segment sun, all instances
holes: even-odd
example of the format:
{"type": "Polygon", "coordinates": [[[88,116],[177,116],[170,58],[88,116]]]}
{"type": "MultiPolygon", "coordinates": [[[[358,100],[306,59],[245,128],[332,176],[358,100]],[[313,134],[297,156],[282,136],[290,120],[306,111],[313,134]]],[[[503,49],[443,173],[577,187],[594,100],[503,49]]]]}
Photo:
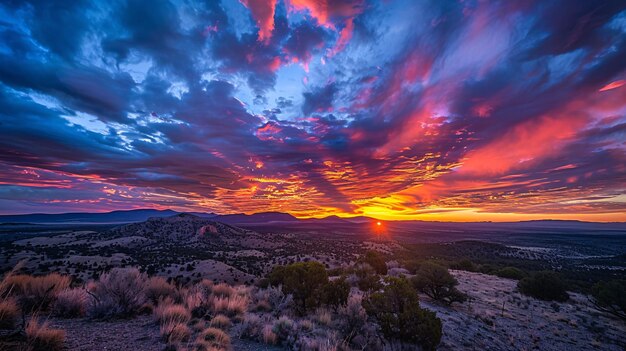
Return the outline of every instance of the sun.
{"type": "Polygon", "coordinates": [[[380,221],[376,223],[377,226],[381,226],[382,224],[380,221]]]}

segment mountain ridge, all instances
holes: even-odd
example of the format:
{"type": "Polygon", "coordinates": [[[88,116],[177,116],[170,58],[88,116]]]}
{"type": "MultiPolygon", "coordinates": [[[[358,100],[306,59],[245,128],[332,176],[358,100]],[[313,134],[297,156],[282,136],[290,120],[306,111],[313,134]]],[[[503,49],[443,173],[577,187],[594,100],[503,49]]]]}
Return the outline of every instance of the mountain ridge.
{"type": "MultiPolygon", "coordinates": [[[[322,224],[327,223],[362,224],[379,220],[367,216],[344,217],[333,215],[321,218],[298,218],[288,213],[273,211],[261,212],[250,214],[239,213],[222,215],[211,212],[181,212],[168,209],[163,210],[149,209],[133,209],[131,210],[118,210],[107,212],[74,212],[54,214],[46,213],[19,214],[13,215],[0,215],[0,224],[40,224],[73,223],[131,223],[145,221],[152,217],[168,217],[183,213],[194,215],[201,218],[211,219],[228,224],[244,224],[315,223],[322,224]]],[[[497,225],[585,225],[590,224],[611,225],[626,225],[626,222],[596,222],[576,220],[542,219],[534,220],[499,222],[490,221],[472,222],[456,222],[413,220],[397,220],[381,221],[398,225],[407,224],[448,224],[497,225]]]]}

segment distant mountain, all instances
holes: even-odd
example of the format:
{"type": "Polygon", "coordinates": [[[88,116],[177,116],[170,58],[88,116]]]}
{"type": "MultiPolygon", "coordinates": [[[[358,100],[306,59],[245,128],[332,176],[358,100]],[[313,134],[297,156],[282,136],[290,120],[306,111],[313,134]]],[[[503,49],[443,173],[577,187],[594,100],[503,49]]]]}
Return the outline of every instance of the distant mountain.
{"type": "Polygon", "coordinates": [[[196,241],[205,237],[224,236],[232,238],[234,236],[246,234],[249,231],[209,219],[186,213],[180,213],[172,216],[164,217],[152,217],[145,221],[125,225],[114,228],[102,233],[103,237],[113,238],[118,237],[140,236],[150,239],[168,242],[187,242],[196,241]]]}
{"type": "MultiPolygon", "coordinates": [[[[626,223],[622,222],[609,223],[577,221],[573,220],[537,220],[514,222],[446,222],[413,220],[415,221],[385,221],[385,227],[389,229],[403,230],[414,229],[454,231],[473,230],[517,230],[534,231],[565,230],[615,230],[622,231],[626,230],[626,223]]],[[[367,227],[378,220],[362,216],[346,218],[331,216],[320,218],[299,219],[288,213],[274,212],[263,212],[252,214],[236,214],[218,215],[213,213],[192,212],[188,214],[204,219],[210,219],[214,221],[241,227],[261,229],[261,228],[304,229],[322,229],[332,226],[345,229],[367,227]]],[[[104,213],[31,214],[17,215],[0,215],[0,224],[17,224],[21,223],[46,224],[76,223],[85,224],[116,224],[133,223],[146,221],[150,218],[169,217],[181,214],[181,212],[170,210],[138,209],[139,210],[115,211],[104,213]]]]}
{"type": "Polygon", "coordinates": [[[223,223],[232,224],[261,224],[265,223],[288,222],[298,222],[299,220],[295,217],[290,214],[278,212],[259,212],[261,213],[250,214],[252,215],[241,214],[237,214],[219,215],[213,218],[215,220],[223,223]]]}
{"type": "MultiPolygon", "coordinates": [[[[166,217],[175,215],[180,213],[172,210],[137,209],[139,210],[125,210],[102,213],[74,213],[52,214],[35,214],[13,215],[6,215],[0,216],[0,223],[126,223],[141,222],[153,217],[166,217]]],[[[215,217],[217,215],[210,213],[192,213],[200,217],[207,218],[215,217]]]]}

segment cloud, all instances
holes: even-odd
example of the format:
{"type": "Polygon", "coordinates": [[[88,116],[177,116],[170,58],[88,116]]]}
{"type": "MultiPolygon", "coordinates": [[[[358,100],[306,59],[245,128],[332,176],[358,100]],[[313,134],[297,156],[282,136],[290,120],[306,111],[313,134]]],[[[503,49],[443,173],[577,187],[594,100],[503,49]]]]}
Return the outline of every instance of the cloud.
{"type": "Polygon", "coordinates": [[[0,4],[0,78],[0,206],[18,212],[151,207],[223,212],[286,211],[302,216],[366,214],[386,218],[458,219],[525,219],[542,217],[622,220],[626,156],[624,142],[626,89],[622,88],[626,72],[625,5],[618,0],[599,4],[583,1],[526,2],[522,3],[378,1],[244,1],[240,4],[217,1],[154,2],[137,0],[95,5],[78,1],[56,7],[35,1],[0,4]]]}

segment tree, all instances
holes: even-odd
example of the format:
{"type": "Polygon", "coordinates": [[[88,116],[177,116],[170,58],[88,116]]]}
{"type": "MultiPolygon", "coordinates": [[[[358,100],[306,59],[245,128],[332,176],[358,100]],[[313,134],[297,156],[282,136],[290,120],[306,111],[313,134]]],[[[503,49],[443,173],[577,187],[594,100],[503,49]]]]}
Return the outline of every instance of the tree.
{"type": "Polygon", "coordinates": [[[440,320],[434,312],[428,311],[420,307],[417,293],[405,278],[387,277],[382,291],[374,293],[364,300],[363,305],[367,313],[376,320],[380,327],[382,333],[387,340],[420,345],[424,350],[434,350],[441,340],[442,332],[442,325],[440,320]]]}
{"type": "Polygon", "coordinates": [[[445,267],[429,262],[425,262],[420,268],[415,277],[412,278],[413,286],[419,291],[436,300],[441,301],[449,305],[455,302],[463,302],[467,299],[465,295],[456,289],[458,282],[448,271],[445,267]]]}
{"type": "Polygon", "coordinates": [[[608,282],[599,282],[592,287],[592,301],[594,305],[598,310],[606,312],[626,321],[626,280],[613,280],[608,282]]]}
{"type": "Polygon", "coordinates": [[[333,307],[336,312],[339,307],[345,305],[347,302],[350,291],[350,285],[346,282],[346,278],[343,276],[339,278],[328,282],[323,288],[321,292],[322,294],[322,299],[325,304],[333,307]]]}
{"type": "Polygon", "coordinates": [[[525,277],[526,275],[523,271],[517,268],[513,267],[505,267],[495,272],[495,274],[499,277],[511,279],[519,280],[525,277]]]}
{"type": "Polygon", "coordinates": [[[547,271],[535,272],[530,276],[519,281],[517,286],[520,292],[523,294],[534,297],[538,299],[549,301],[558,301],[562,302],[568,300],[569,296],[566,291],[566,285],[557,273],[547,271]]]}
{"type": "Polygon", "coordinates": [[[367,265],[360,265],[360,267],[356,268],[354,272],[358,279],[357,284],[360,290],[366,293],[369,293],[381,289],[382,287],[380,276],[377,275],[371,266],[367,265]]]}
{"type": "Polygon", "coordinates": [[[366,263],[371,266],[377,274],[383,275],[387,275],[387,266],[384,258],[378,251],[368,250],[365,254],[362,260],[365,264],[366,263]]]}
{"type": "Polygon", "coordinates": [[[302,315],[306,314],[307,311],[320,305],[320,291],[328,282],[328,276],[325,267],[320,263],[313,260],[308,262],[300,262],[285,266],[279,266],[274,268],[268,277],[271,285],[275,286],[282,285],[284,292],[292,295],[296,306],[296,312],[302,315]]]}

